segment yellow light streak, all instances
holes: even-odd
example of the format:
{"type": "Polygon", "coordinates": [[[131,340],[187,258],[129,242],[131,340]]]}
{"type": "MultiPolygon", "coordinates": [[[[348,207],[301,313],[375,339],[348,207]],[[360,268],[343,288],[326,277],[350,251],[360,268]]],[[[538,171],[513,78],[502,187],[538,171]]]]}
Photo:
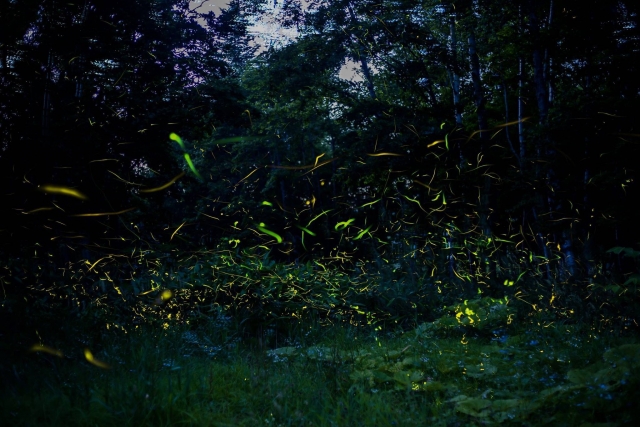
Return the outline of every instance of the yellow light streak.
{"type": "Polygon", "coordinates": [[[171,241],[175,235],[180,229],[181,228],[185,225],[186,221],[182,223],[172,234],[170,238],[171,241]]]}
{"type": "Polygon", "coordinates": [[[77,198],[83,200],[87,200],[86,196],[80,192],[72,188],[53,185],[45,185],[40,187],[40,190],[49,193],[59,194],[77,198]]]}
{"type": "Polygon", "coordinates": [[[379,153],[367,153],[367,155],[372,157],[387,156],[403,156],[405,155],[389,152],[383,152],[379,153]]]}
{"type": "Polygon", "coordinates": [[[119,180],[122,182],[126,183],[126,184],[139,186],[140,184],[130,182],[122,178],[115,173],[110,170],[108,170],[106,171],[110,173],[113,175],[119,180]]]}
{"type": "Polygon", "coordinates": [[[42,352],[50,354],[59,357],[63,358],[63,354],[62,352],[58,350],[45,345],[35,344],[28,350],[31,352],[42,352]]]}
{"type": "Polygon", "coordinates": [[[431,191],[441,191],[439,190],[434,188],[427,184],[426,184],[414,179],[413,182],[426,188],[430,190],[431,191]]]}
{"type": "Polygon", "coordinates": [[[23,212],[23,214],[27,215],[39,212],[53,210],[53,208],[49,207],[40,207],[42,208],[37,208],[27,212],[23,212]]]}
{"type": "Polygon", "coordinates": [[[70,216],[77,217],[92,217],[103,216],[118,215],[137,209],[135,208],[129,208],[119,211],[112,212],[96,213],[92,213],[80,214],[72,215],[70,216]]]}
{"type": "Polygon", "coordinates": [[[95,366],[96,366],[103,369],[109,369],[110,367],[109,365],[105,363],[94,358],[93,353],[92,355],[91,351],[87,348],[84,349],[84,354],[87,361],[95,366]]]}
{"type": "MultiPolygon", "coordinates": [[[[111,256],[107,256],[102,258],[101,258],[92,264],[88,270],[89,273],[98,263],[104,259],[109,258],[111,258],[111,256]]],[[[89,263],[88,261],[85,262],[89,263]]]]}
{"type": "Polygon", "coordinates": [[[147,189],[139,189],[140,193],[148,193],[160,191],[164,190],[172,185],[179,179],[186,174],[184,173],[186,172],[181,172],[181,173],[163,185],[158,187],[147,189]]]}
{"type": "Polygon", "coordinates": [[[335,158],[324,161],[316,166],[315,166],[310,170],[304,174],[301,176],[303,176],[314,171],[319,168],[336,160],[338,158],[335,158]]]}
{"type": "Polygon", "coordinates": [[[261,168],[259,167],[255,169],[242,179],[237,183],[236,182],[235,186],[239,185],[239,184],[247,179],[254,173],[261,168]]]}

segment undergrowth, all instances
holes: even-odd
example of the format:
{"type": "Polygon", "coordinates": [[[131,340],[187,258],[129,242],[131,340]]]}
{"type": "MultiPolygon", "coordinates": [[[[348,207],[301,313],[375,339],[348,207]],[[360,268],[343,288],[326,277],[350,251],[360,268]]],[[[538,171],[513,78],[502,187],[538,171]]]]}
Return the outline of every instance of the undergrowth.
{"type": "Polygon", "coordinates": [[[180,258],[147,252],[125,265],[114,258],[68,265],[61,273],[13,259],[3,264],[0,357],[0,424],[15,426],[146,426],[395,426],[552,425],[556,426],[631,425],[639,420],[640,351],[635,320],[637,292],[634,276],[621,284],[598,279],[585,283],[557,283],[520,275],[513,280],[459,283],[439,276],[403,281],[401,275],[365,274],[317,264],[276,264],[265,255],[198,252],[180,258]]]}
{"type": "Polygon", "coordinates": [[[196,326],[174,323],[167,328],[142,325],[127,331],[118,328],[103,335],[93,357],[103,366],[88,363],[83,354],[82,334],[57,342],[61,358],[45,351],[23,352],[22,357],[3,361],[1,411],[4,415],[0,423],[15,426],[50,425],[78,426],[175,425],[214,426],[315,426],[522,425],[623,425],[638,421],[637,401],[640,382],[640,345],[634,338],[600,333],[592,327],[551,322],[537,315],[519,323],[508,323],[511,313],[500,300],[485,299],[449,307],[444,317],[407,331],[384,331],[377,327],[321,326],[308,325],[285,337],[272,349],[254,340],[239,339],[229,318],[213,318],[196,326]]]}

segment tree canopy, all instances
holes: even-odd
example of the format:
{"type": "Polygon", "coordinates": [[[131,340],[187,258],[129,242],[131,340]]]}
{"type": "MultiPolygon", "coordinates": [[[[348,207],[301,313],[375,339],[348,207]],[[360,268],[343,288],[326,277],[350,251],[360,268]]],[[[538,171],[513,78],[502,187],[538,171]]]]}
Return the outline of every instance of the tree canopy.
{"type": "Polygon", "coordinates": [[[532,295],[565,293],[577,283],[588,285],[599,276],[637,284],[635,264],[606,252],[612,248],[636,248],[640,237],[636,223],[639,94],[637,60],[640,47],[637,5],[633,2],[433,1],[278,1],[234,0],[218,15],[201,13],[186,1],[152,0],[114,1],[88,0],[77,2],[6,2],[2,7],[0,130],[3,202],[2,251],[8,257],[35,255],[36,264],[94,263],[112,255],[132,257],[135,251],[254,253],[276,261],[342,269],[351,275],[366,271],[391,282],[430,285],[455,284],[455,295],[504,294],[504,285],[528,276],[545,289],[544,293],[524,285],[510,292],[532,295]],[[280,28],[296,29],[298,36],[289,42],[261,48],[252,34],[268,5],[280,28]],[[356,66],[355,79],[340,78],[341,69],[356,66]]]}

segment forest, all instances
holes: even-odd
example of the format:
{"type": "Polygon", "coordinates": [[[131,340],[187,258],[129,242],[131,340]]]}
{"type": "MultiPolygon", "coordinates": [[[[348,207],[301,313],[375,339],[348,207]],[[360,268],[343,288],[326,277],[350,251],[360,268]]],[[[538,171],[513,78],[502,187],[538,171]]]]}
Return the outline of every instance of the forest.
{"type": "Polygon", "coordinates": [[[170,0],[4,0],[0,6],[0,300],[0,426],[102,426],[461,426],[500,425],[607,426],[635,425],[640,419],[640,228],[638,222],[640,139],[640,4],[634,1],[560,0],[231,0],[214,12],[204,7],[208,1],[170,0]]]}

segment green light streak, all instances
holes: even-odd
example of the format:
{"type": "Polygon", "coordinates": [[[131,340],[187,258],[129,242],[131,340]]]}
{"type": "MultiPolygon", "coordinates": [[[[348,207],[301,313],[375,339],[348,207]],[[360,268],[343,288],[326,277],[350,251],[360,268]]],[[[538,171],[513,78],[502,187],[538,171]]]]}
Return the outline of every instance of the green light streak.
{"type": "Polygon", "coordinates": [[[281,236],[274,232],[269,230],[264,227],[266,225],[263,223],[257,224],[257,228],[264,233],[269,235],[273,237],[278,243],[282,243],[283,240],[281,236]]]}
{"type": "Polygon", "coordinates": [[[351,218],[347,221],[341,222],[336,223],[335,230],[338,231],[347,227],[354,221],[355,221],[355,218],[351,218]]]}
{"type": "Polygon", "coordinates": [[[316,236],[316,233],[313,232],[306,228],[299,225],[296,225],[296,227],[303,231],[312,236],[316,236]]]}
{"type": "MultiPolygon", "coordinates": [[[[400,194],[407,200],[416,203],[420,208],[421,209],[426,212],[419,201],[415,199],[413,199],[405,195],[400,194]]],[[[434,200],[437,200],[437,196],[436,199],[434,200]]]]}
{"type": "Polygon", "coordinates": [[[183,150],[185,150],[185,147],[182,140],[177,134],[173,133],[172,132],[169,136],[170,139],[178,143],[183,150]]]}
{"type": "Polygon", "coordinates": [[[185,160],[190,168],[197,177],[201,179],[202,178],[198,171],[196,170],[194,165],[190,158],[189,154],[188,153],[184,153],[184,156],[185,160]]]}
{"type": "Polygon", "coordinates": [[[377,200],[367,203],[366,203],[359,207],[361,208],[372,205],[380,201],[381,201],[381,199],[377,199],[377,200]]]}
{"type": "Polygon", "coordinates": [[[370,230],[371,226],[370,224],[370,226],[360,232],[354,239],[354,240],[358,240],[360,239],[370,230]]]}
{"type": "MultiPolygon", "coordinates": [[[[198,178],[202,179],[202,177],[196,169],[188,153],[185,152],[183,156],[184,156],[185,160],[192,171],[198,178]]],[[[178,143],[184,152],[185,151],[186,151],[183,141],[177,134],[173,133],[172,132],[169,136],[170,139],[178,143]]]]}
{"type": "Polygon", "coordinates": [[[331,209],[330,209],[322,212],[309,221],[309,224],[308,222],[307,227],[314,221],[323,215],[327,214],[329,212],[333,210],[331,209]]]}

